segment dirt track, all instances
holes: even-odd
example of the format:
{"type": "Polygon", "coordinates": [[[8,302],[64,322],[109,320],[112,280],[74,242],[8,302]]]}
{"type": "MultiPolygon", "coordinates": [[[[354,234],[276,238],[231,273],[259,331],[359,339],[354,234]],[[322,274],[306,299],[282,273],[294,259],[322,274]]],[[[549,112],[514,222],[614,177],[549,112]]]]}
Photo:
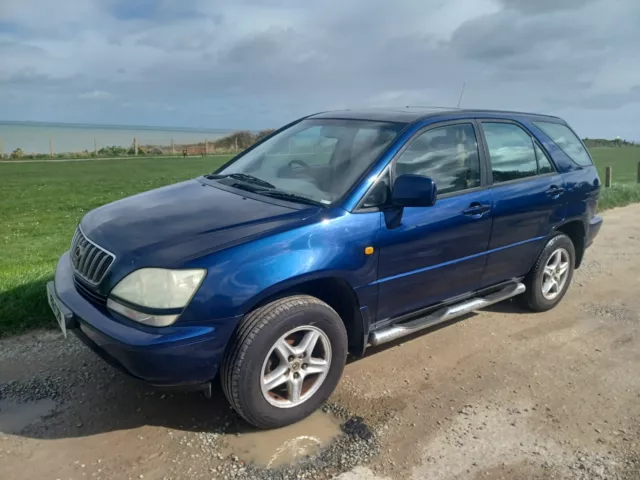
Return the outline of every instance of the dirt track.
{"type": "Polygon", "coordinates": [[[196,393],[161,393],[113,371],[74,339],[64,341],[57,332],[41,332],[0,341],[0,433],[0,475],[3,479],[162,478],[283,478],[285,470],[266,471],[244,464],[252,458],[238,439],[257,446],[262,453],[303,436],[322,438],[329,445],[319,458],[303,461],[304,468],[288,471],[289,477],[319,478],[343,472],[343,480],[395,478],[436,479],[640,479],[640,204],[604,213],[605,224],[562,304],[549,313],[533,315],[508,302],[438,329],[372,352],[366,358],[350,363],[331,402],[338,417],[361,416],[376,438],[366,441],[344,434],[331,444],[337,420],[319,414],[307,423],[278,436],[272,432],[253,434],[227,407],[218,389],[212,401],[196,393]]]}

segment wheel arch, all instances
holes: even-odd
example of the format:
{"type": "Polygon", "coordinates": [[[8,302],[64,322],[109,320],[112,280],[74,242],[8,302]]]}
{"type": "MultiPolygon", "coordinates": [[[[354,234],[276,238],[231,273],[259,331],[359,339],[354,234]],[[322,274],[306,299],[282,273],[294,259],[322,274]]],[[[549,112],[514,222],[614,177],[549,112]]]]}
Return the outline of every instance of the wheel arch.
{"type": "Polygon", "coordinates": [[[368,329],[360,309],[360,303],[355,291],[346,279],[336,275],[328,275],[299,279],[293,284],[289,282],[272,287],[258,297],[254,297],[243,309],[244,314],[271,302],[288,296],[302,294],[313,296],[326,303],[338,313],[346,328],[348,339],[349,353],[360,356],[364,352],[366,345],[365,337],[368,329]]]}
{"type": "Polygon", "coordinates": [[[556,227],[556,231],[566,234],[571,240],[574,246],[576,255],[574,268],[579,268],[583,259],[585,251],[585,243],[586,229],[583,221],[579,219],[575,219],[566,222],[556,227]]]}

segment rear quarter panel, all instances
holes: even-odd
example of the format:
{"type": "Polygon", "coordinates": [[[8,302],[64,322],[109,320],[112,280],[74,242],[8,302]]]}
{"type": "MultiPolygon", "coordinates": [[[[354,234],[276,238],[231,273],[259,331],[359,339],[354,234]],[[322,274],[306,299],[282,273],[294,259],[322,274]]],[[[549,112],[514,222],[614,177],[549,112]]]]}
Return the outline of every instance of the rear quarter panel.
{"type": "Polygon", "coordinates": [[[565,222],[579,220],[584,223],[585,231],[588,231],[589,221],[595,214],[600,193],[601,183],[596,168],[593,164],[589,166],[581,166],[577,164],[542,131],[536,127],[533,122],[528,122],[527,126],[544,146],[564,179],[566,192],[565,191],[566,215],[565,222]]]}

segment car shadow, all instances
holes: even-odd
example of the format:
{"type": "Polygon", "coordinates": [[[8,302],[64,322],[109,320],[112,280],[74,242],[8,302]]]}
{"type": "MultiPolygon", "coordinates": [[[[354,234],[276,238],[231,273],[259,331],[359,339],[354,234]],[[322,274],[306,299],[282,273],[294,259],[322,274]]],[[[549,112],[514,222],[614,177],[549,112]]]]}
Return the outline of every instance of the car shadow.
{"type": "Polygon", "coordinates": [[[419,331],[413,334],[402,337],[388,343],[375,347],[369,346],[366,351],[364,356],[360,357],[349,355],[348,363],[353,363],[393,348],[421,337],[435,332],[441,329],[477,316],[484,311],[493,313],[516,314],[529,314],[532,313],[522,308],[515,299],[510,299],[491,305],[477,312],[472,312],[437,325],[419,331]]]}
{"type": "Polygon", "coordinates": [[[165,390],[149,386],[114,370],[109,366],[100,365],[90,360],[76,370],[68,368],[69,375],[65,383],[65,378],[45,370],[45,377],[32,377],[24,382],[15,381],[0,385],[0,432],[40,439],[51,439],[81,437],[116,431],[135,429],[144,426],[153,426],[188,432],[224,432],[229,434],[246,433],[257,430],[240,418],[228,405],[218,381],[213,382],[211,398],[206,398],[203,392],[165,390]],[[34,410],[38,410],[43,400],[47,401],[50,408],[35,415],[34,410]],[[10,414],[12,418],[7,418],[3,413],[10,414]],[[98,380],[103,376],[107,381],[98,380]]]}
{"type": "Polygon", "coordinates": [[[513,298],[491,305],[481,310],[494,313],[519,314],[531,314],[532,312],[528,310],[521,306],[515,298],[513,298]]]}

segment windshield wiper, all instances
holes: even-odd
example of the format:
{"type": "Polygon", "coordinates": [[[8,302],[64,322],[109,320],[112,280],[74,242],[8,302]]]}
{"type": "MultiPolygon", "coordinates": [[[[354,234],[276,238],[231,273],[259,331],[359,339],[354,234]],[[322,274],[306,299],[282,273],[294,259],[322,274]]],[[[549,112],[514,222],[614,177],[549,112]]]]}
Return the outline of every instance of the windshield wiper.
{"type": "Polygon", "coordinates": [[[327,205],[319,201],[303,196],[292,193],[279,190],[262,190],[260,191],[256,191],[256,193],[274,198],[293,201],[294,202],[303,203],[317,206],[326,207],[327,205]]]}
{"type": "Polygon", "coordinates": [[[231,178],[241,180],[246,183],[239,183],[234,185],[234,187],[262,195],[285,200],[313,205],[317,206],[326,207],[327,205],[319,201],[293,193],[280,190],[270,183],[251,175],[240,173],[234,173],[225,175],[210,174],[205,176],[205,178],[212,179],[216,179],[231,178]],[[255,188],[254,185],[263,188],[255,188]]]}
{"type": "Polygon", "coordinates": [[[211,174],[206,176],[206,178],[211,179],[234,178],[232,179],[240,180],[257,185],[271,189],[276,187],[272,184],[255,176],[243,173],[232,173],[223,175],[211,174]]]}

